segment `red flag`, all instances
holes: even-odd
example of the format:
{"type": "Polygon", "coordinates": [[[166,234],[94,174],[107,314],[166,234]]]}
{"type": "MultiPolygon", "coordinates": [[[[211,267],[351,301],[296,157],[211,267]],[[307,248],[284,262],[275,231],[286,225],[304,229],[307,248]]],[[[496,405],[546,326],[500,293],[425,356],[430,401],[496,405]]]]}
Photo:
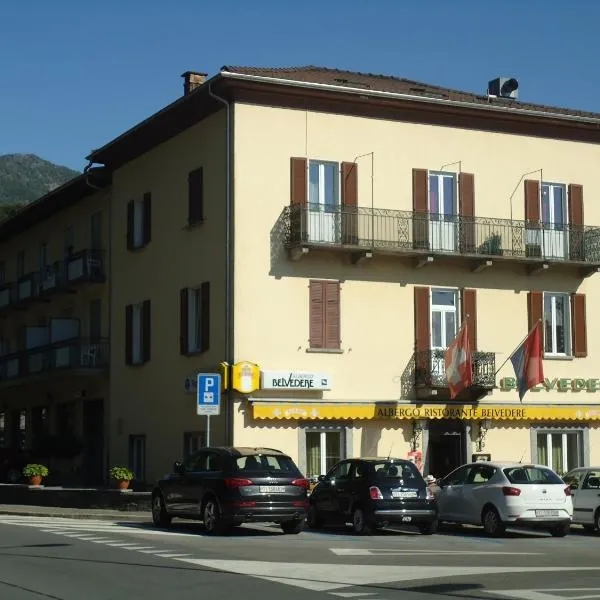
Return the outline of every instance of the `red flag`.
{"type": "Polygon", "coordinates": [[[467,322],[465,320],[456,337],[448,347],[445,353],[445,366],[446,376],[450,391],[450,398],[453,399],[463,390],[471,386],[473,382],[473,377],[472,354],[468,337],[467,322]]]}
{"type": "Polygon", "coordinates": [[[517,348],[510,358],[514,368],[517,379],[520,401],[527,391],[536,385],[544,382],[542,336],[542,322],[538,321],[521,345],[517,348]]]}

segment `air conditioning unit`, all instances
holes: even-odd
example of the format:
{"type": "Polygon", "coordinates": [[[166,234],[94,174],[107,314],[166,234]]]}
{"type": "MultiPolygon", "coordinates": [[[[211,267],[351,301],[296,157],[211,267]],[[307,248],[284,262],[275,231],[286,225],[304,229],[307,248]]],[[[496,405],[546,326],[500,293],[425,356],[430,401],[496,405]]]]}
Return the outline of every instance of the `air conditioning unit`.
{"type": "Polygon", "coordinates": [[[518,90],[519,84],[517,79],[506,77],[499,77],[488,82],[488,96],[493,96],[516,100],[518,99],[518,90]]]}

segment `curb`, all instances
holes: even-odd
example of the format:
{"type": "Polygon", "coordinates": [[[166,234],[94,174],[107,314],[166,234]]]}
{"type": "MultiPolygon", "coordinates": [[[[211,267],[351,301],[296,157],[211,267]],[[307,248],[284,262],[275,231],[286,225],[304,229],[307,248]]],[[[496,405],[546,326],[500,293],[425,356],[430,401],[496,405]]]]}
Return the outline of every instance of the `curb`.
{"type": "Polygon", "coordinates": [[[145,514],[135,513],[128,511],[120,511],[117,513],[112,512],[108,514],[101,512],[61,512],[61,509],[44,511],[34,509],[28,510],[20,510],[0,509],[0,515],[25,516],[42,517],[59,518],[82,519],[104,520],[109,521],[130,521],[151,522],[152,518],[150,513],[145,514]]]}

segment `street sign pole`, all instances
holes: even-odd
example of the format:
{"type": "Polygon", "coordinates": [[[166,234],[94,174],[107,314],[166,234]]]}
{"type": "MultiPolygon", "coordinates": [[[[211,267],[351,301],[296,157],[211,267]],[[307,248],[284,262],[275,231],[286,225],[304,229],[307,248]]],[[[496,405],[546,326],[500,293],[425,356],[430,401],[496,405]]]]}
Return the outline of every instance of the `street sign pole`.
{"type": "Polygon", "coordinates": [[[197,413],[198,415],[207,417],[206,432],[206,445],[210,446],[210,417],[220,415],[221,393],[221,374],[209,373],[211,374],[198,374],[197,379],[197,413]]]}

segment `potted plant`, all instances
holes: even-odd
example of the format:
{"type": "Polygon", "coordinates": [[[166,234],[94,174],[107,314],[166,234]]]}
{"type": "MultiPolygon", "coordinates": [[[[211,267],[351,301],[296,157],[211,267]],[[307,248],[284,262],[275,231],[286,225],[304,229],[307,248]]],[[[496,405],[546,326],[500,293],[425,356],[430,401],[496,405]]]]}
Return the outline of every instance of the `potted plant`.
{"type": "Polygon", "coordinates": [[[128,489],[130,481],[135,478],[135,474],[131,470],[126,467],[120,466],[112,466],[109,472],[111,477],[117,482],[119,489],[124,490],[128,489]]]}
{"type": "Polygon", "coordinates": [[[22,473],[25,477],[29,478],[30,484],[35,486],[39,486],[41,484],[42,478],[48,476],[49,471],[47,467],[43,465],[39,464],[27,464],[23,469],[22,473]]]}

